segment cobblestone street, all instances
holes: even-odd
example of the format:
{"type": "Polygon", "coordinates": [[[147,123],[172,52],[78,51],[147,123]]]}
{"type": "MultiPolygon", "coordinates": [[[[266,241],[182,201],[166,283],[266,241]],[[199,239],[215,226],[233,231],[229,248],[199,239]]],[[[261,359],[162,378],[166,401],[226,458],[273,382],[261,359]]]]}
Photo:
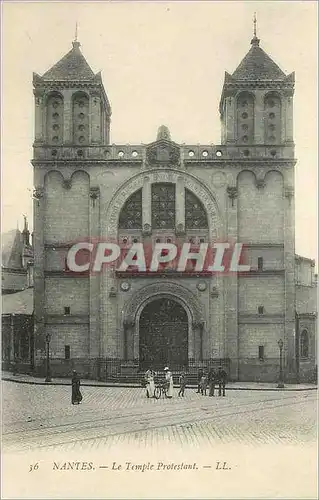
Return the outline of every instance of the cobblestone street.
{"type": "Polygon", "coordinates": [[[256,391],[229,391],[225,398],[202,396],[192,389],[186,390],[184,398],[179,398],[176,388],[173,400],[165,399],[155,400],[146,398],[144,389],[134,388],[82,387],[83,401],[81,405],[71,405],[71,388],[67,386],[37,386],[3,382],[3,445],[5,451],[18,451],[46,448],[69,450],[79,447],[83,449],[95,449],[111,447],[116,444],[132,444],[136,447],[159,446],[166,442],[174,442],[180,446],[200,446],[204,443],[213,445],[237,442],[254,445],[281,443],[287,444],[308,443],[314,442],[316,438],[316,391],[294,392],[256,391]]]}

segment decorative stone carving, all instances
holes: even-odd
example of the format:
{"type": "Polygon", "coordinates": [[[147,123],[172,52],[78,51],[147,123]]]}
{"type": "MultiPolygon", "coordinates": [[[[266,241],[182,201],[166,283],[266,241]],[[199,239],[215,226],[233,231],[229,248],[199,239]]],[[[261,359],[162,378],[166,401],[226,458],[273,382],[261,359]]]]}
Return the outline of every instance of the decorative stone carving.
{"type": "Polygon", "coordinates": [[[256,179],[256,185],[257,189],[263,189],[265,186],[265,180],[263,179],[256,179]]]}
{"type": "Polygon", "coordinates": [[[198,283],[197,284],[197,289],[202,292],[203,291],[205,291],[207,287],[207,284],[204,282],[200,282],[198,283]]]}
{"type": "Polygon", "coordinates": [[[212,298],[215,298],[219,296],[219,293],[216,287],[214,286],[212,289],[211,294],[210,294],[212,298]]]}
{"type": "Polygon", "coordinates": [[[64,188],[68,190],[71,189],[72,183],[71,179],[64,179],[62,184],[64,188]]]}
{"type": "Polygon", "coordinates": [[[135,293],[126,306],[124,313],[124,320],[130,322],[134,322],[138,309],[142,306],[145,301],[153,296],[155,300],[157,296],[168,295],[179,298],[190,310],[194,322],[203,324],[203,318],[201,305],[194,294],[189,290],[175,283],[165,281],[165,282],[156,283],[146,286],[135,293]]]}
{"type": "Polygon", "coordinates": [[[178,145],[166,139],[161,139],[153,143],[146,147],[146,155],[147,161],[149,165],[156,165],[157,167],[163,165],[167,168],[167,165],[179,165],[180,161],[180,149],[178,145]]]}
{"type": "Polygon", "coordinates": [[[229,197],[230,198],[232,203],[232,208],[234,205],[234,199],[236,199],[238,195],[238,192],[237,187],[233,186],[228,186],[227,189],[227,193],[229,197]]]}
{"type": "Polygon", "coordinates": [[[175,232],[176,236],[183,236],[185,233],[185,229],[183,224],[181,223],[179,223],[176,228],[175,232]]]}
{"type": "Polygon", "coordinates": [[[147,224],[144,224],[142,233],[144,236],[148,236],[152,234],[152,229],[150,225],[150,224],[145,223],[147,224]]]}
{"type": "Polygon", "coordinates": [[[100,192],[99,187],[90,187],[90,198],[91,198],[93,203],[93,207],[95,207],[96,200],[99,198],[100,192]]]}
{"type": "Polygon", "coordinates": [[[42,187],[35,187],[33,191],[33,198],[39,201],[44,195],[44,188],[42,187]]]}

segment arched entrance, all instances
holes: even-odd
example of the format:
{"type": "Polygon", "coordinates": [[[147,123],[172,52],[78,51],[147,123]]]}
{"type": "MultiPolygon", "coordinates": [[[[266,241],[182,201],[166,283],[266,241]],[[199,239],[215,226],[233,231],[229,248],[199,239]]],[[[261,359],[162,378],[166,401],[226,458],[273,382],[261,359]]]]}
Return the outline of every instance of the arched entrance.
{"type": "Polygon", "coordinates": [[[172,369],[181,369],[187,366],[188,362],[188,319],[187,314],[183,306],[173,299],[169,298],[160,298],[149,302],[144,308],[141,314],[139,322],[139,351],[140,369],[144,370],[151,366],[155,369],[162,369],[167,365],[172,369]]]}

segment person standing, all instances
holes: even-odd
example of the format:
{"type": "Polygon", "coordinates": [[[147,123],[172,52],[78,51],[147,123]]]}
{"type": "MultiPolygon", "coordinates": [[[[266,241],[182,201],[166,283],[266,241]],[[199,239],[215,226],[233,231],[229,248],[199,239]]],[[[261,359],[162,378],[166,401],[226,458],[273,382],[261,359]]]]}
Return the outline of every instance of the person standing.
{"type": "Polygon", "coordinates": [[[200,368],[198,371],[197,384],[197,391],[195,392],[200,393],[201,391],[201,381],[203,374],[203,369],[200,368]]]}
{"type": "Polygon", "coordinates": [[[165,367],[164,370],[165,374],[165,378],[167,386],[167,388],[166,397],[171,398],[172,398],[173,394],[173,377],[171,372],[168,367],[165,367]]]}
{"type": "Polygon", "coordinates": [[[200,386],[201,394],[206,396],[207,384],[207,377],[205,372],[204,371],[201,379],[200,386]]]}
{"type": "Polygon", "coordinates": [[[221,367],[223,366],[219,366],[218,372],[217,375],[218,383],[219,385],[218,396],[225,396],[225,387],[227,378],[227,374],[225,370],[221,367]]]}
{"type": "Polygon", "coordinates": [[[83,398],[81,393],[80,390],[80,379],[76,371],[74,370],[73,369],[72,380],[72,404],[80,404],[83,398]]]}
{"type": "Polygon", "coordinates": [[[145,374],[146,388],[146,392],[147,398],[154,398],[155,389],[154,376],[154,372],[151,368],[147,370],[145,374]]]}
{"type": "Polygon", "coordinates": [[[209,394],[210,397],[214,397],[215,385],[216,378],[216,374],[213,368],[212,367],[209,371],[208,376],[209,394]]]}
{"type": "Polygon", "coordinates": [[[178,395],[184,397],[184,393],[186,385],[186,377],[184,372],[182,372],[179,378],[180,389],[178,395]]]}

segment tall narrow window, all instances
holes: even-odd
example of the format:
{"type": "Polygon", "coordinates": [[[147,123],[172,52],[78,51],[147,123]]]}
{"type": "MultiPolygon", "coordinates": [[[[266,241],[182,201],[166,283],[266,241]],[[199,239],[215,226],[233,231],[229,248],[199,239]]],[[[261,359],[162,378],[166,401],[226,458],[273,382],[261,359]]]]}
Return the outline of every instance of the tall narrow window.
{"type": "Polygon", "coordinates": [[[142,229],[142,188],[131,195],[125,203],[121,211],[119,219],[119,229],[142,229]]]}
{"type": "Polygon", "coordinates": [[[260,315],[264,314],[264,306],[258,306],[258,314],[260,314],[260,315]]]}
{"type": "Polygon", "coordinates": [[[70,315],[70,308],[71,307],[68,306],[64,307],[64,315],[70,315]]]}
{"type": "Polygon", "coordinates": [[[303,358],[308,358],[309,356],[309,336],[307,330],[303,330],[300,337],[300,356],[303,358]]]}
{"type": "Polygon", "coordinates": [[[263,257],[258,257],[258,271],[262,271],[263,269],[263,257]]]}
{"type": "Polygon", "coordinates": [[[259,360],[263,361],[264,359],[264,346],[262,345],[258,347],[258,354],[259,360]]]}
{"type": "Polygon", "coordinates": [[[65,359],[68,360],[70,359],[70,347],[69,345],[65,345],[65,359]]]}
{"type": "Polygon", "coordinates": [[[280,144],[281,140],[281,100],[279,96],[273,93],[266,95],[264,102],[264,115],[265,137],[265,144],[280,144]]]}
{"type": "Polygon", "coordinates": [[[47,100],[47,109],[46,107],[47,115],[47,140],[48,144],[53,145],[61,145],[63,142],[63,99],[61,95],[57,93],[52,93],[47,100]]]}
{"type": "Polygon", "coordinates": [[[185,188],[185,219],[186,229],[204,229],[208,228],[208,223],[206,211],[203,205],[199,199],[192,192],[185,188]]]}
{"type": "Polygon", "coordinates": [[[237,99],[237,142],[241,145],[252,144],[254,140],[254,96],[247,92],[242,92],[237,99]]]}
{"type": "Polygon", "coordinates": [[[89,98],[85,93],[81,92],[77,92],[73,97],[73,140],[75,145],[87,145],[89,142],[89,98]]]}
{"type": "Polygon", "coordinates": [[[152,184],[152,200],[151,204],[152,214],[152,227],[155,229],[171,229],[175,228],[175,184],[165,183],[158,183],[156,184],[152,184]]]}

